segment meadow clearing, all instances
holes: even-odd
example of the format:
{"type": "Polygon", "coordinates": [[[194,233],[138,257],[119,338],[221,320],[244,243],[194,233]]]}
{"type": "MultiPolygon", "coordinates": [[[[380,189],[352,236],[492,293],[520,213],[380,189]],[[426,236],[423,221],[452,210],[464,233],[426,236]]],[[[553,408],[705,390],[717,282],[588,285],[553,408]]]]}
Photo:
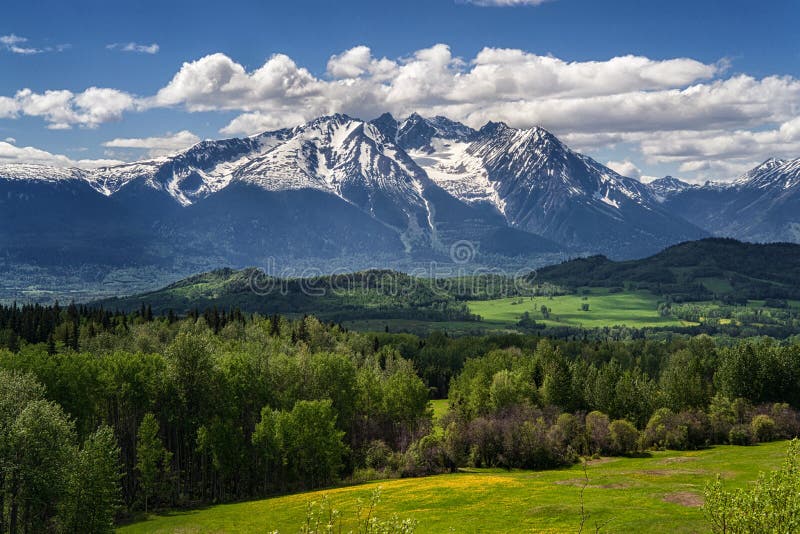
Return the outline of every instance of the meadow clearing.
{"type": "Polygon", "coordinates": [[[582,294],[573,294],[556,296],[518,297],[467,302],[471,313],[481,316],[483,324],[498,326],[513,326],[518,322],[524,313],[528,312],[531,320],[551,326],[570,326],[590,328],[624,325],[632,327],[665,327],[686,325],[676,318],[660,316],[658,309],[659,297],[646,291],[612,293],[603,288],[593,288],[582,294]],[[542,313],[543,305],[549,309],[547,316],[542,313]]]}
{"type": "Polygon", "coordinates": [[[359,503],[367,501],[376,488],[381,487],[382,500],[374,513],[382,519],[395,514],[417,520],[417,533],[472,532],[578,532],[581,521],[581,488],[585,484],[584,505],[587,515],[584,531],[594,531],[597,524],[602,526],[601,532],[687,533],[709,531],[701,506],[704,485],[720,473],[731,487],[744,485],[757,478],[758,472],[779,468],[787,449],[787,442],[774,442],[750,447],[720,446],[693,452],[658,451],[645,458],[603,458],[591,461],[586,470],[587,484],[581,464],[566,469],[542,471],[463,470],[458,473],[410,479],[394,479],[241,503],[215,506],[197,510],[149,516],[146,520],[119,528],[123,534],[154,533],[193,533],[296,532],[305,519],[307,504],[327,497],[333,507],[341,511],[346,531],[353,527],[359,503]]]}

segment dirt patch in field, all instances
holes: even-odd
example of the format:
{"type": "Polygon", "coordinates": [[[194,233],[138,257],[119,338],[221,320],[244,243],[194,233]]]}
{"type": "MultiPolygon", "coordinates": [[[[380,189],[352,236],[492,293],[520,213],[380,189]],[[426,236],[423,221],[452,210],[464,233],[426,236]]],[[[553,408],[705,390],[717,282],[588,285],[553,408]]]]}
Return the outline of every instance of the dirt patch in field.
{"type": "Polygon", "coordinates": [[[680,456],[678,457],[670,457],[662,459],[657,463],[662,464],[666,464],[683,463],[695,461],[698,459],[695,457],[680,456]]]}
{"type": "Polygon", "coordinates": [[[604,457],[600,458],[589,460],[586,462],[588,466],[600,465],[619,460],[617,459],[619,458],[604,457]]]}
{"type": "Polygon", "coordinates": [[[701,470],[679,469],[664,469],[662,470],[641,470],[632,472],[632,474],[646,475],[651,476],[663,476],[686,475],[701,475],[707,473],[701,470]]]}
{"type": "Polygon", "coordinates": [[[694,493],[688,492],[675,492],[664,495],[663,500],[666,502],[680,505],[688,507],[700,507],[703,505],[704,501],[702,497],[694,493]]]}
{"type": "MultiPolygon", "coordinates": [[[[632,487],[633,484],[627,482],[625,483],[595,484],[591,484],[586,485],[587,488],[602,489],[624,489],[632,487]]],[[[555,484],[560,485],[567,485],[581,487],[586,483],[585,479],[581,478],[576,478],[570,479],[556,481],[555,484]]]]}

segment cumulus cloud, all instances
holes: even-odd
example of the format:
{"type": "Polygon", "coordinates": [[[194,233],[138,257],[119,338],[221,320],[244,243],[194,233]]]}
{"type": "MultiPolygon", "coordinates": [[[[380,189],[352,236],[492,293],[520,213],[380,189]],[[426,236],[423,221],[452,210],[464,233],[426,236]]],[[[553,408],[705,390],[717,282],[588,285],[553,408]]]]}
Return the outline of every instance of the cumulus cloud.
{"type": "MultiPolygon", "coordinates": [[[[29,115],[42,117],[50,128],[91,127],[118,119],[127,111],[173,106],[190,112],[231,111],[239,114],[219,130],[226,135],[246,135],[301,123],[320,115],[341,112],[368,119],[387,111],[401,117],[415,111],[425,115],[444,115],[477,128],[492,119],[523,128],[539,125],[549,129],[579,150],[592,150],[619,145],[629,152],[612,159],[644,169],[643,163],[673,164],[699,174],[724,168],[703,166],[700,162],[729,161],[726,172],[766,155],[798,154],[800,80],[787,76],[752,77],[746,74],[727,75],[728,61],[706,63],[689,58],[655,59],[630,54],[596,61],[571,61],[518,49],[486,47],[470,58],[457,57],[446,44],[437,44],[398,58],[376,57],[368,46],[357,46],[330,56],[324,73],[316,75],[284,54],[273,54],[259,67],[250,70],[222,52],[186,62],[154,95],[139,98],[117,89],[90,88],[79,94],[59,89],[38,94],[26,89],[11,97],[0,97],[0,119],[29,115]]],[[[642,174],[628,165],[626,173],[642,174]]]]}
{"type": "Polygon", "coordinates": [[[12,143],[7,141],[0,141],[0,164],[11,163],[20,163],[45,165],[64,168],[69,167],[92,168],[114,165],[124,163],[120,160],[108,159],[88,159],[74,160],[64,155],[54,154],[44,150],[29,146],[25,147],[19,147],[12,143]]]}
{"type": "Polygon", "coordinates": [[[114,148],[145,149],[150,156],[154,157],[173,153],[192,146],[200,141],[199,137],[186,129],[176,133],[163,136],[150,137],[144,138],[117,138],[103,143],[104,147],[114,148]]]}
{"type": "Polygon", "coordinates": [[[150,54],[152,55],[158,53],[161,47],[157,43],[153,43],[149,45],[140,44],[135,42],[129,42],[127,43],[114,43],[106,45],[106,48],[110,50],[118,50],[124,52],[130,52],[150,54]]]}
{"type": "Polygon", "coordinates": [[[68,90],[49,90],[42,93],[37,93],[29,89],[24,89],[17,92],[13,98],[4,97],[0,98],[0,117],[13,117],[20,114],[43,118],[48,124],[49,129],[68,129],[75,125],[92,128],[106,122],[121,120],[124,112],[135,108],[136,102],[132,95],[115,89],[91,87],[80,93],[74,93],[68,90]]]}
{"type": "Polygon", "coordinates": [[[640,179],[642,175],[641,171],[634,163],[629,160],[625,160],[623,161],[608,161],[605,165],[623,176],[640,179]]]}

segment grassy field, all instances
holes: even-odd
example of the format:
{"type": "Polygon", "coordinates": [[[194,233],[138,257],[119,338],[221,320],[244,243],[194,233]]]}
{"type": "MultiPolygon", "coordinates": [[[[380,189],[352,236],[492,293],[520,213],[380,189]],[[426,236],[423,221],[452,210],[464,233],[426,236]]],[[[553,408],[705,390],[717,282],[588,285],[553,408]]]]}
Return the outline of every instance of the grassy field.
{"type": "Polygon", "coordinates": [[[632,292],[610,293],[605,289],[591,289],[587,295],[578,294],[549,297],[516,297],[479,301],[472,301],[468,303],[471,312],[481,316],[486,324],[512,326],[518,322],[523,313],[527,311],[536,322],[554,326],[580,326],[588,328],[622,325],[634,327],[653,327],[682,326],[682,321],[673,318],[660,316],[657,309],[658,297],[648,292],[632,292]],[[545,318],[541,312],[542,305],[550,309],[549,318],[545,318]],[[588,311],[581,310],[584,303],[589,305],[588,311]]]}
{"type": "MultiPolygon", "coordinates": [[[[159,516],[121,528],[121,533],[219,533],[270,532],[295,533],[304,520],[306,505],[327,495],[333,506],[351,521],[355,517],[358,499],[367,499],[375,488],[382,487],[382,501],[375,514],[382,519],[394,514],[418,520],[418,533],[473,532],[578,532],[580,520],[580,494],[584,471],[579,465],[568,469],[535,472],[523,471],[477,470],[424,478],[391,480],[243,503],[216,506],[199,510],[159,516]]],[[[590,514],[584,530],[594,532],[596,521],[605,525],[601,532],[689,533],[709,531],[701,509],[703,486],[719,473],[733,486],[740,486],[756,479],[758,472],[778,468],[787,449],[786,441],[750,447],[721,446],[698,452],[656,452],[649,458],[605,458],[591,462],[587,472],[589,480],[584,499],[586,511],[590,514]]],[[[343,531],[353,528],[350,522],[343,531]]]]}

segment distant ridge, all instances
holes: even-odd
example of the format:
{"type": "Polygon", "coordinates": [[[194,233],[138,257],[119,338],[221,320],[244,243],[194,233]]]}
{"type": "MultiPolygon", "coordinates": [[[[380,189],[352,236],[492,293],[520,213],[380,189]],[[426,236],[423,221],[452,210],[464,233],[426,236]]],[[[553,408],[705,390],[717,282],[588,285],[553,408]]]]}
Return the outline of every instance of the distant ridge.
{"type": "Polygon", "coordinates": [[[740,298],[760,299],[769,298],[800,299],[800,245],[787,243],[753,244],[725,238],[708,238],[675,245],[644,259],[624,261],[613,261],[603,256],[580,258],[537,270],[535,279],[572,287],[590,286],[647,289],[661,295],[671,295],[682,300],[702,300],[729,295],[740,298]]]}

